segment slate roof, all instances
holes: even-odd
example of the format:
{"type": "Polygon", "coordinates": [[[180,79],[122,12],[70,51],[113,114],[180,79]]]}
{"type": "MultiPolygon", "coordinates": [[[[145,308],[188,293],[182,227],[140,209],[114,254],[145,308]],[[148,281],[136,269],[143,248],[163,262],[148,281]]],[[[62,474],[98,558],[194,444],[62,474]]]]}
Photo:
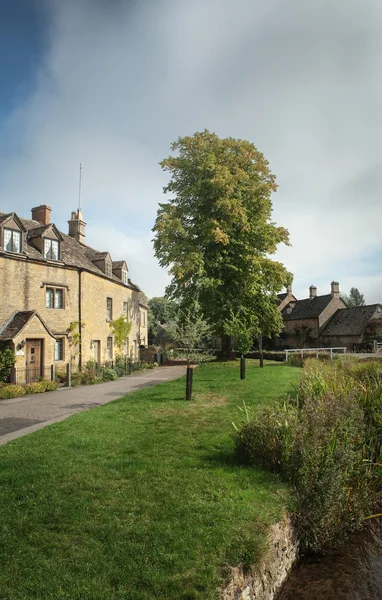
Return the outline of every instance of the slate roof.
{"type": "Polygon", "coordinates": [[[286,321],[291,320],[315,318],[319,316],[328,305],[332,299],[332,294],[326,294],[328,295],[317,296],[311,299],[298,300],[294,303],[294,307],[289,314],[287,310],[291,308],[287,306],[282,310],[283,319],[286,321]]]}
{"type": "Polygon", "coordinates": [[[279,293],[281,294],[277,294],[277,298],[280,300],[280,304],[288,295],[288,293],[279,293]]]}
{"type": "MultiPolygon", "coordinates": [[[[76,240],[63,232],[59,232],[62,237],[60,252],[60,261],[53,261],[58,265],[65,265],[71,267],[80,268],[118,283],[122,284],[122,280],[113,274],[109,277],[98,267],[91,261],[107,256],[109,252],[102,252],[80,243],[76,240]]],[[[33,239],[38,231],[42,233],[47,227],[54,225],[52,223],[47,226],[42,226],[40,222],[34,220],[19,217],[20,221],[28,233],[23,245],[23,252],[20,256],[29,259],[36,260],[40,262],[52,264],[51,261],[46,259],[39,250],[29,243],[29,231],[33,239]]],[[[135,290],[140,291],[139,287],[129,280],[127,287],[135,290]]],[[[9,217],[11,213],[0,213],[0,222],[9,217]]]]}
{"type": "Polygon", "coordinates": [[[379,304],[370,305],[337,310],[326,326],[321,335],[323,336],[336,335],[362,335],[369,322],[378,308],[381,308],[379,304]]]}
{"type": "Polygon", "coordinates": [[[13,339],[26,325],[33,316],[37,316],[49,334],[53,337],[55,337],[49,329],[43,320],[36,311],[20,311],[16,313],[11,319],[0,334],[0,340],[4,341],[13,339]]]}

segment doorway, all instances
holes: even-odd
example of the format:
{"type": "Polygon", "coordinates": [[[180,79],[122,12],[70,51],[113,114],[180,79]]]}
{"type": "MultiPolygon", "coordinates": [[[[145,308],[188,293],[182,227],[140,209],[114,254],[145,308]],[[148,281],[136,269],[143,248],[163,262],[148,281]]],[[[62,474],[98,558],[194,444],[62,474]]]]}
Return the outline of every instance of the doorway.
{"type": "Polygon", "coordinates": [[[42,340],[34,339],[36,340],[26,340],[26,383],[31,383],[39,379],[42,375],[42,340]]]}
{"type": "Polygon", "coordinates": [[[93,352],[94,360],[98,363],[96,364],[100,364],[100,341],[98,340],[94,340],[92,341],[93,347],[93,352]]]}

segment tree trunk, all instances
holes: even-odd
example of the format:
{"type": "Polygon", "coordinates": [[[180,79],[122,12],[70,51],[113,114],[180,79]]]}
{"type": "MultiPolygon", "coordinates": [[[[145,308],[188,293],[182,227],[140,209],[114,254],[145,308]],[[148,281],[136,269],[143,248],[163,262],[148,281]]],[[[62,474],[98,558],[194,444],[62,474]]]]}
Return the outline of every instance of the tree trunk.
{"type": "Polygon", "coordinates": [[[261,332],[258,336],[258,343],[259,349],[260,361],[259,365],[261,369],[262,368],[264,367],[263,350],[263,341],[262,334],[261,332]]]}
{"type": "Polygon", "coordinates": [[[246,368],[245,359],[243,355],[241,355],[240,364],[240,377],[242,380],[245,379],[245,372],[246,368]]]}
{"type": "Polygon", "coordinates": [[[222,355],[221,353],[222,360],[234,360],[234,357],[232,347],[232,337],[226,334],[221,335],[222,345],[222,355]]]}

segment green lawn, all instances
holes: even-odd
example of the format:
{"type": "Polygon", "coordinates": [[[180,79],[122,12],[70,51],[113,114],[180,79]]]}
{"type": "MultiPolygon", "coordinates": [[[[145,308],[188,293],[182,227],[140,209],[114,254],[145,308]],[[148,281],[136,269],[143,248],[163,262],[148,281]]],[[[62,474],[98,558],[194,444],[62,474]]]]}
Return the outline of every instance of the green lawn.
{"type": "Polygon", "coordinates": [[[251,564],[264,547],[268,525],[281,517],[289,491],[274,475],[236,465],[233,453],[233,421],[239,423],[242,416],[237,407],[244,402],[254,407],[285,393],[298,378],[300,370],[280,364],[268,364],[262,370],[248,360],[246,381],[239,380],[239,364],[215,363],[199,367],[194,373],[194,400],[185,402],[185,378],[140,391],[9,443],[0,448],[0,599],[137,600],[165,600],[217,599],[229,565],[251,564]]]}

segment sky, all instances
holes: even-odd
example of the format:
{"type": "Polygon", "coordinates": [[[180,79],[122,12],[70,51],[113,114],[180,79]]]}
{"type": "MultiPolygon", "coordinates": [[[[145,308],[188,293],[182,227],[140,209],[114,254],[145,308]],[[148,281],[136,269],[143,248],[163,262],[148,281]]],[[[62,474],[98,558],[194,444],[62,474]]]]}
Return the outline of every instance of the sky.
{"type": "Polygon", "coordinates": [[[293,291],[298,298],[307,298],[309,285],[317,285],[319,295],[329,293],[331,280],[339,280],[342,293],[357,286],[369,304],[382,301],[382,157],[380,142],[382,135],[382,2],[376,0],[168,0],[20,0],[2,5],[0,29],[0,210],[29,218],[31,208],[42,203],[52,206],[52,221],[66,233],[71,211],[78,207],[79,164],[83,163],[81,205],[86,225],[86,242],[101,251],[110,251],[113,260],[127,259],[131,279],[150,297],[162,295],[170,279],[155,259],[151,239],[158,203],[167,201],[162,191],[168,180],[158,163],[171,153],[170,145],[176,138],[207,129],[221,136],[248,139],[265,155],[280,187],[273,196],[273,221],[289,230],[292,247],[280,247],[276,255],[294,275],[293,291]]]}

